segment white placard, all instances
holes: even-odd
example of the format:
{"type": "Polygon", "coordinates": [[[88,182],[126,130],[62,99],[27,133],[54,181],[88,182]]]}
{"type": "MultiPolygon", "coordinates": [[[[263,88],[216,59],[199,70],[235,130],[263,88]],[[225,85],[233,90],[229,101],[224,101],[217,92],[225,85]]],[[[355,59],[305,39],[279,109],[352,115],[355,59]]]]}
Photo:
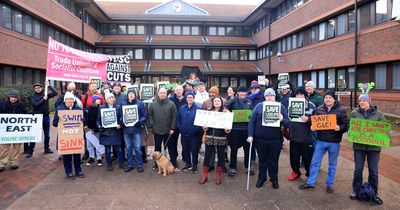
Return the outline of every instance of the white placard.
{"type": "Polygon", "coordinates": [[[281,112],[281,103],[277,102],[268,102],[264,101],[263,104],[262,122],[262,126],[273,127],[280,127],[280,124],[279,115],[281,112]]]}
{"type": "Polygon", "coordinates": [[[28,114],[0,114],[0,144],[20,143],[33,142],[37,143],[41,142],[43,130],[42,128],[43,116],[42,114],[34,114],[36,115],[28,114]]]}
{"type": "Polygon", "coordinates": [[[123,107],[122,105],[123,122],[126,127],[131,127],[135,125],[139,120],[138,106],[136,105],[124,105],[123,107]]]}
{"type": "Polygon", "coordinates": [[[265,81],[266,83],[266,79],[265,75],[261,75],[259,76],[258,77],[258,84],[260,85],[264,85],[265,86],[266,85],[265,81]]]}
{"type": "Polygon", "coordinates": [[[116,109],[114,108],[103,108],[105,109],[100,109],[101,113],[101,119],[102,127],[105,128],[110,128],[117,127],[118,123],[117,122],[117,116],[116,109]]]}
{"type": "Polygon", "coordinates": [[[140,84],[140,90],[141,94],[140,95],[142,100],[145,101],[151,100],[154,96],[154,85],[152,84],[140,84]]]}
{"type": "Polygon", "coordinates": [[[194,125],[204,127],[216,128],[221,129],[232,129],[233,119],[233,113],[229,112],[220,112],[201,110],[197,110],[196,112],[196,116],[194,121],[194,125]]]}
{"type": "Polygon", "coordinates": [[[301,120],[301,116],[304,116],[305,112],[305,99],[303,98],[298,98],[290,97],[289,100],[288,114],[290,121],[305,123],[303,122],[305,121],[301,120]]]}

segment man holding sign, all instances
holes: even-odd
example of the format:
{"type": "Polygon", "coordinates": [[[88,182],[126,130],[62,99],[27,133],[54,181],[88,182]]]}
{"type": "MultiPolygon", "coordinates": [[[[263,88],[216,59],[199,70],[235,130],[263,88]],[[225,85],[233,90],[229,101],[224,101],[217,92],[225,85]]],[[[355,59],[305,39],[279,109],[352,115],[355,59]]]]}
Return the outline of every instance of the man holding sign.
{"type": "MultiPolygon", "coordinates": [[[[336,115],[336,122],[333,129],[327,129],[322,127],[323,130],[317,130],[317,137],[315,149],[313,157],[311,162],[310,169],[310,174],[308,178],[306,183],[298,187],[303,190],[310,188],[314,188],[316,183],[322,160],[326,152],[328,152],[329,158],[329,164],[327,177],[326,182],[327,187],[326,190],[327,193],[333,193],[334,189],[334,180],[336,172],[337,160],[339,155],[340,143],[342,139],[342,135],[347,131],[348,127],[348,118],[345,110],[336,100],[335,92],[333,90],[329,90],[325,93],[324,100],[324,105],[317,108],[314,114],[318,116],[321,115],[336,115]]],[[[310,130],[315,131],[314,126],[310,130]]]]}
{"type": "MultiPolygon", "coordinates": [[[[378,168],[380,156],[381,147],[377,146],[369,145],[361,143],[353,143],[355,165],[354,176],[352,185],[353,191],[350,196],[351,199],[356,199],[357,193],[360,189],[362,185],[363,181],[363,171],[366,157],[367,159],[369,175],[368,178],[368,183],[371,185],[375,192],[375,194],[378,194],[378,168]]],[[[379,127],[372,125],[371,121],[382,121],[385,119],[383,113],[377,109],[377,107],[371,105],[371,99],[368,94],[361,94],[358,99],[359,105],[357,109],[353,110],[350,116],[351,117],[351,123],[349,133],[349,141],[352,136],[358,132],[360,132],[360,135],[355,137],[360,137],[361,133],[366,133],[361,131],[357,131],[360,126],[359,126],[357,122],[353,122],[352,120],[356,118],[370,120],[371,127],[379,127]]],[[[382,200],[378,197],[374,197],[372,202],[379,205],[383,204],[382,200]]]]}

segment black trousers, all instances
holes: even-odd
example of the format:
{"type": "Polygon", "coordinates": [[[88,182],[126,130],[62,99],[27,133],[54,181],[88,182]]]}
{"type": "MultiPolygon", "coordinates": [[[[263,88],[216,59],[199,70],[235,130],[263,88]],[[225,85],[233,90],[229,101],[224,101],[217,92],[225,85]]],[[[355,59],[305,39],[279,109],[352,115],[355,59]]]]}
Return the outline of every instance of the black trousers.
{"type": "Polygon", "coordinates": [[[293,141],[290,141],[290,164],[293,171],[300,175],[301,175],[300,168],[300,161],[301,159],[304,164],[304,166],[306,171],[306,175],[308,178],[309,174],[310,165],[314,151],[314,144],[313,142],[309,143],[297,143],[293,141]]]}
{"type": "MultiPolygon", "coordinates": [[[[226,145],[215,146],[213,145],[207,145],[206,143],[205,148],[205,155],[203,165],[204,166],[210,167],[210,161],[212,157],[212,153],[215,153],[215,149],[217,149],[217,153],[218,161],[217,166],[219,167],[223,167],[224,165],[224,154],[226,146],[226,145]]],[[[214,162],[214,159],[213,160],[214,162]]]]}
{"type": "Polygon", "coordinates": [[[168,142],[167,141],[169,134],[162,135],[154,134],[155,144],[155,151],[157,151],[161,152],[162,150],[162,143],[166,144],[167,143],[167,146],[171,162],[174,166],[175,167],[177,167],[177,155],[178,157],[177,151],[177,147],[175,146],[177,143],[176,141],[174,144],[174,140],[171,135],[171,137],[169,141],[168,142]]]}
{"type": "Polygon", "coordinates": [[[247,130],[232,130],[231,134],[230,132],[229,145],[231,150],[230,155],[230,162],[229,167],[233,169],[237,169],[237,153],[239,148],[243,147],[245,155],[244,162],[245,169],[246,168],[248,168],[249,154],[250,145],[247,141],[248,134],[247,130]]]}
{"type": "Polygon", "coordinates": [[[278,168],[279,158],[282,146],[282,141],[279,137],[279,139],[269,140],[263,140],[255,139],[254,143],[256,147],[259,159],[259,169],[258,180],[262,181],[266,181],[267,179],[266,175],[268,171],[268,174],[271,182],[277,182],[278,180],[278,168]]]}

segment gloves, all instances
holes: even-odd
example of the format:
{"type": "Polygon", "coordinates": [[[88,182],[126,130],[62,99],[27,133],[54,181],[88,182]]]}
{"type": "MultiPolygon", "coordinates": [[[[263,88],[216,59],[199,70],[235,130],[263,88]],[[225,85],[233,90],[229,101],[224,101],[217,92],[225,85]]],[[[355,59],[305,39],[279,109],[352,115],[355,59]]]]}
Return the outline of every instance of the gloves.
{"type": "Polygon", "coordinates": [[[248,137],[247,140],[248,143],[252,143],[253,141],[253,137],[248,137]]]}
{"type": "Polygon", "coordinates": [[[139,121],[136,123],[135,123],[134,127],[136,128],[140,128],[141,126],[141,122],[139,121]]]}

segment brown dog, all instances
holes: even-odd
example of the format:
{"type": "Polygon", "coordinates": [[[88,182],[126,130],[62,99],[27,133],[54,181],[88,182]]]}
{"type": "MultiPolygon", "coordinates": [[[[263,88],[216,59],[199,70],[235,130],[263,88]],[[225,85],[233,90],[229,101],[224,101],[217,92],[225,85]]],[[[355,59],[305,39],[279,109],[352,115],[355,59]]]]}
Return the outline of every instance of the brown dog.
{"type": "Polygon", "coordinates": [[[153,159],[156,161],[156,162],[158,166],[159,171],[158,172],[159,174],[163,173],[163,176],[167,176],[165,175],[170,174],[174,173],[174,167],[170,161],[169,161],[167,157],[161,154],[161,153],[157,151],[152,154],[153,159]]]}

